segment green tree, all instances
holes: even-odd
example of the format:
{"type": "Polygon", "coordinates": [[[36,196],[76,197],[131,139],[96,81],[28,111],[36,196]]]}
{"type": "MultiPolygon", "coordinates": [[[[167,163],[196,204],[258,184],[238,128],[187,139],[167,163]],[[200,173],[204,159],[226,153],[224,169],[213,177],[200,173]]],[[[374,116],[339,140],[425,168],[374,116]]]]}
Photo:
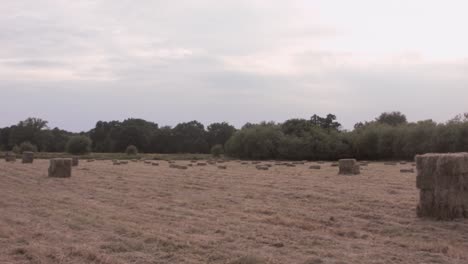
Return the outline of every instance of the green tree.
{"type": "Polygon", "coordinates": [[[89,137],[82,135],[78,135],[80,136],[74,136],[70,138],[67,144],[66,148],[67,152],[76,155],[80,155],[89,153],[91,150],[92,141],[89,137]]]}

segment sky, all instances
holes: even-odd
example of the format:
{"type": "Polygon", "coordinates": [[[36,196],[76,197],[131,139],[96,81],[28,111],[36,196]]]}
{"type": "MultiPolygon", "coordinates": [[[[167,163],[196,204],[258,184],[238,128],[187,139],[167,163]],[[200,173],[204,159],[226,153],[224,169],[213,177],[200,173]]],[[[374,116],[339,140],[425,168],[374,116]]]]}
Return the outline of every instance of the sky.
{"type": "Polygon", "coordinates": [[[272,121],[281,122],[291,118],[308,118],[314,114],[335,114],[344,127],[350,129],[356,122],[370,120],[387,111],[401,111],[412,121],[432,119],[440,123],[468,110],[468,37],[466,33],[468,1],[396,0],[288,0],[180,0],[176,1],[140,0],[14,0],[0,0],[0,127],[9,126],[29,117],[38,117],[49,121],[49,125],[76,132],[90,130],[99,119],[104,121],[142,118],[166,126],[196,120],[206,124],[225,121],[239,127],[248,122],[272,121]]]}

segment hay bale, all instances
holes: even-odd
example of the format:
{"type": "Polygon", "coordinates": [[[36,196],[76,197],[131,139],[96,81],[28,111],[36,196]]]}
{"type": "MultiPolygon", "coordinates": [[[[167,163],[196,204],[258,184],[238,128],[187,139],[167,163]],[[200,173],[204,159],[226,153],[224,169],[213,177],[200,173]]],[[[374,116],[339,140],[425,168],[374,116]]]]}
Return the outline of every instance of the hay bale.
{"type": "Polygon", "coordinates": [[[285,166],[288,167],[296,167],[296,165],[291,163],[286,163],[285,166]]]}
{"type": "Polygon", "coordinates": [[[257,165],[256,168],[258,170],[269,170],[269,167],[261,165],[257,165]]]}
{"type": "Polygon", "coordinates": [[[34,152],[24,151],[22,155],[22,163],[33,163],[34,159],[34,152]]]}
{"type": "Polygon", "coordinates": [[[92,159],[88,159],[87,162],[94,162],[96,160],[92,159]]]}
{"type": "Polygon", "coordinates": [[[340,159],[339,162],[339,174],[342,175],[356,175],[360,174],[360,168],[358,164],[357,163],[356,159],[340,159]]]}
{"type": "Polygon", "coordinates": [[[317,161],[318,164],[324,164],[326,162],[322,161],[317,161]]]}
{"type": "Polygon", "coordinates": [[[338,163],[334,162],[331,164],[331,167],[337,167],[340,165],[338,163]]]}
{"type": "Polygon", "coordinates": [[[247,165],[249,163],[247,162],[241,162],[242,165],[247,165]]]}
{"type": "Polygon", "coordinates": [[[414,173],[414,169],[410,168],[412,169],[400,169],[400,172],[403,173],[414,173]]]}
{"type": "Polygon", "coordinates": [[[309,167],[309,169],[320,170],[321,168],[321,166],[319,165],[313,165],[309,167]]]}
{"type": "Polygon", "coordinates": [[[197,166],[205,166],[208,164],[206,163],[201,162],[197,163],[197,166]]]}
{"type": "Polygon", "coordinates": [[[15,162],[16,160],[16,154],[12,152],[6,152],[5,155],[5,161],[8,162],[15,162]]]}
{"type": "Polygon", "coordinates": [[[79,158],[77,157],[72,157],[72,166],[78,166],[79,164],[79,158]]]}
{"type": "Polygon", "coordinates": [[[256,165],[254,164],[260,164],[262,162],[258,161],[252,161],[252,164],[256,165]]]}
{"type": "Polygon", "coordinates": [[[384,162],[384,165],[395,166],[398,164],[395,162],[384,162]]]}
{"type": "Polygon", "coordinates": [[[399,164],[404,165],[408,164],[407,163],[406,161],[402,161],[400,162],[399,163],[399,164]]]}
{"type": "Polygon", "coordinates": [[[416,185],[420,192],[420,199],[417,208],[417,215],[420,217],[430,217],[442,220],[449,220],[457,218],[468,218],[468,153],[437,154],[416,155],[416,166],[417,172],[416,185]]]}
{"type": "Polygon", "coordinates": [[[149,160],[144,160],[144,164],[146,164],[150,165],[152,162],[149,160]]]}
{"type": "Polygon", "coordinates": [[[72,167],[72,159],[68,158],[55,158],[50,160],[50,165],[48,171],[48,176],[50,177],[65,178],[71,177],[72,167]]]}
{"type": "Polygon", "coordinates": [[[157,162],[152,162],[151,165],[154,166],[159,166],[159,163],[157,162]]]}
{"type": "Polygon", "coordinates": [[[222,165],[218,166],[218,169],[227,169],[227,166],[225,165],[222,165]]]}
{"type": "Polygon", "coordinates": [[[124,165],[128,164],[128,161],[120,161],[120,164],[124,164],[124,165]]]}

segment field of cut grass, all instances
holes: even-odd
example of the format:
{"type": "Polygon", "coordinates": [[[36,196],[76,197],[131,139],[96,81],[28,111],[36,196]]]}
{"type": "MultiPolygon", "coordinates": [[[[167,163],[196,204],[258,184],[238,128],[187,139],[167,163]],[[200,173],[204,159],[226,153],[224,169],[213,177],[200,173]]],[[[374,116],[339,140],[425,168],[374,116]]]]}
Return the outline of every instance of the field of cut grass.
{"type": "MultiPolygon", "coordinates": [[[[39,159],[30,164],[0,162],[0,263],[16,264],[31,263],[38,264],[53,263],[88,264],[223,263],[251,264],[272,263],[278,264],[349,263],[445,263],[457,264],[468,263],[468,220],[445,222],[417,218],[415,212],[418,196],[414,173],[400,173],[400,168],[411,168],[410,164],[390,166],[375,162],[361,168],[361,176],[339,176],[337,168],[328,163],[321,164],[321,170],[312,170],[308,167],[318,163],[310,162],[290,167],[273,165],[269,170],[257,170],[251,162],[245,164],[235,161],[224,162],[228,169],[219,169],[217,165],[193,166],[185,170],[170,168],[166,161],[159,161],[159,167],[132,161],[127,165],[114,166],[111,161],[80,162],[79,166],[73,168],[72,178],[47,178],[48,161],[39,159]]],[[[186,160],[178,160],[175,164],[186,165],[191,163],[186,160]]]]}

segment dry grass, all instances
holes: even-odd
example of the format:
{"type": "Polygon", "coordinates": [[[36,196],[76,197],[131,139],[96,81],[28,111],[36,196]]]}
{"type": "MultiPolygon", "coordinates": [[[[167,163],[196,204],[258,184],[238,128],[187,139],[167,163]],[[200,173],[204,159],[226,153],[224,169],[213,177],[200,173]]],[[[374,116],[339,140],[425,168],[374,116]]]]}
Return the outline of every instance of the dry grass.
{"type": "MultiPolygon", "coordinates": [[[[109,161],[84,162],[74,168],[72,178],[47,178],[47,170],[49,161],[36,159],[33,164],[7,163],[3,159],[0,163],[0,263],[72,263],[76,264],[89,263],[101,264],[148,263],[285,263],[289,264],[340,263],[468,263],[468,220],[440,222],[416,218],[415,209],[418,199],[418,192],[415,186],[415,174],[401,174],[399,170],[409,165],[385,166],[381,163],[372,163],[361,170],[361,175],[353,177],[338,176],[338,168],[325,164],[321,170],[309,170],[314,163],[298,164],[294,167],[273,166],[267,171],[256,170],[253,164],[242,165],[235,161],[226,162],[227,170],[219,170],[216,165],[190,167],[186,170],[172,170],[167,163],[149,167],[142,162],[132,162],[127,165],[115,166],[109,161]]],[[[176,161],[180,165],[187,165],[190,161],[176,161]]]]}

